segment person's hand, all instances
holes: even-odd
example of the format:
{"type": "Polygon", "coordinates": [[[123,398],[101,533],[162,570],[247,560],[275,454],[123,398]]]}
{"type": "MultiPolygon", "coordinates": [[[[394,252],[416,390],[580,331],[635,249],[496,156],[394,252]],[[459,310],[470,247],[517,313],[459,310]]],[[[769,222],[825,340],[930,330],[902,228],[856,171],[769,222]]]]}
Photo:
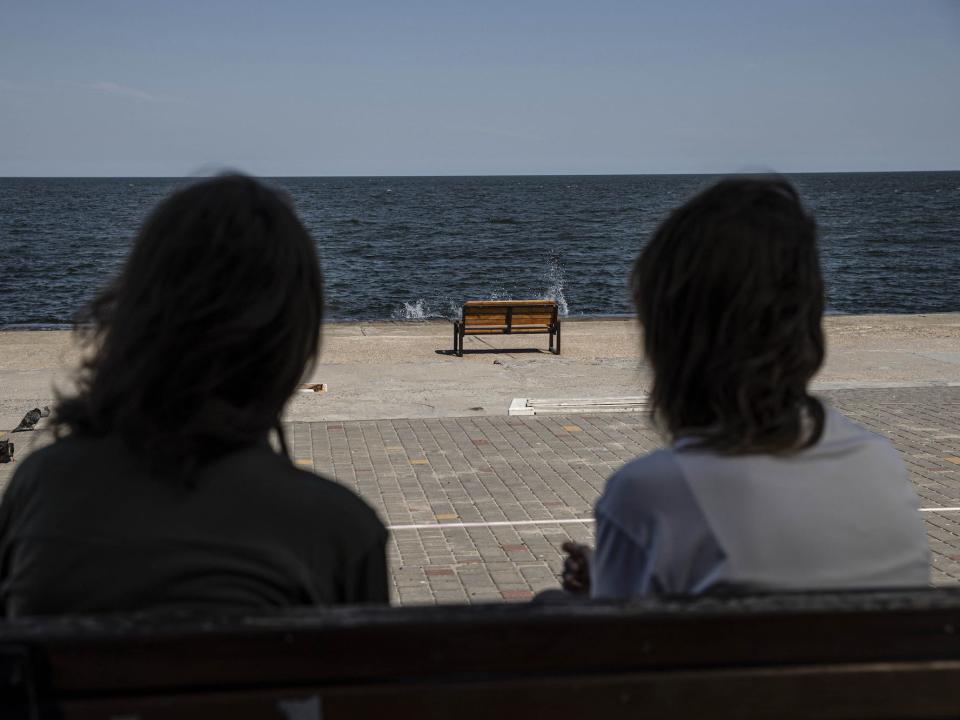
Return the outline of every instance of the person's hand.
{"type": "Polygon", "coordinates": [[[590,571],[589,567],[592,551],[588,546],[570,541],[566,541],[562,546],[562,550],[568,554],[564,561],[562,576],[562,587],[567,592],[580,595],[589,593],[590,585],[590,571]]]}

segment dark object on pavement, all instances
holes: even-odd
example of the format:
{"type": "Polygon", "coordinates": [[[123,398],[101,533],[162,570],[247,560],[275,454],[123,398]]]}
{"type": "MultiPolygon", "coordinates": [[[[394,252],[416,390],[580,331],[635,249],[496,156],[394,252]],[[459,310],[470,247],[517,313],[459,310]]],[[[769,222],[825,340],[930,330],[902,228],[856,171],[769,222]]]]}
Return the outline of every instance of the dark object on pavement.
{"type": "Polygon", "coordinates": [[[27,413],[16,428],[12,432],[32,431],[41,418],[46,417],[50,415],[50,409],[46,405],[43,409],[35,408],[27,413]]]}
{"type": "Polygon", "coordinates": [[[0,464],[12,462],[15,448],[14,443],[5,439],[0,439],[0,464]]]}

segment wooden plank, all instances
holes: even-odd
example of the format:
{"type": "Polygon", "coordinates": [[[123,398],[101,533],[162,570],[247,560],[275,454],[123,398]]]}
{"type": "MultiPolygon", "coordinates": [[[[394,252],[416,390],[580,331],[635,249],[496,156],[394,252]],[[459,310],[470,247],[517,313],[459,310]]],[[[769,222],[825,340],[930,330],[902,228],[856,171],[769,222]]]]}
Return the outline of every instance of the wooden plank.
{"type": "Polygon", "coordinates": [[[472,300],[464,302],[464,306],[473,308],[487,306],[491,307],[516,306],[543,306],[556,307],[556,301],[550,300],[535,299],[533,300],[472,300]]]}
{"type": "Polygon", "coordinates": [[[464,306],[462,309],[462,313],[463,317],[491,313],[501,314],[505,316],[510,306],[502,306],[496,307],[486,306],[474,307],[464,306]]]}
{"type": "Polygon", "coordinates": [[[513,319],[522,318],[528,321],[531,319],[536,319],[548,325],[553,319],[553,314],[549,312],[534,312],[521,310],[519,311],[513,311],[513,319]]]}
{"type": "Polygon", "coordinates": [[[494,318],[490,319],[477,319],[471,322],[465,323],[463,326],[466,331],[470,331],[472,329],[496,329],[503,330],[509,327],[502,318],[494,318]]]}
{"type": "Polygon", "coordinates": [[[100,720],[104,718],[136,717],[140,720],[190,720],[224,716],[241,720],[278,717],[280,708],[299,709],[300,714],[286,716],[321,719],[406,717],[468,720],[495,717],[542,717],[557,720],[586,718],[689,717],[730,718],[945,718],[960,715],[960,662],[891,663],[763,669],[743,669],[632,674],[607,673],[593,676],[519,677],[485,677],[445,684],[415,683],[372,684],[359,687],[299,686],[277,689],[187,693],[120,698],[66,700],[62,706],[64,720],[100,720]]]}
{"type": "MultiPolygon", "coordinates": [[[[129,716],[147,720],[211,717],[252,718],[285,716],[278,703],[317,700],[319,717],[514,717],[525,715],[550,718],[668,716],[726,717],[903,718],[960,716],[960,589],[793,594],[581,604],[406,608],[329,608],[237,615],[143,614],[82,618],[28,618],[0,623],[0,646],[7,651],[9,677],[37,676],[41,701],[58,701],[68,720],[129,716]],[[35,660],[26,669],[15,664],[35,660]]],[[[4,713],[13,696],[0,696],[0,717],[4,713]]]]}
{"type": "Polygon", "coordinates": [[[506,317],[502,314],[496,315],[464,316],[463,323],[466,328],[474,326],[486,326],[501,325],[507,327],[506,317]]]}
{"type": "Polygon", "coordinates": [[[826,594],[620,604],[592,603],[582,606],[509,606],[370,609],[350,608],[173,623],[169,617],[152,620],[125,615],[114,620],[68,619],[0,626],[0,642],[32,648],[42,660],[48,682],[60,692],[161,692],[187,686],[284,686],[292,684],[332,684],[346,678],[355,683],[372,682],[402,674],[407,678],[450,677],[478,673],[593,674],[606,671],[631,672],[806,664],[954,660],[960,657],[960,591],[941,589],[911,592],[826,594]]]}
{"type": "Polygon", "coordinates": [[[512,320],[512,326],[516,328],[528,327],[529,326],[545,327],[549,328],[551,324],[551,319],[548,317],[539,316],[526,318],[514,316],[512,320]]]}
{"type": "Polygon", "coordinates": [[[480,308],[464,308],[464,317],[495,316],[506,317],[509,310],[509,308],[498,307],[494,308],[488,307],[484,307],[480,308]]]}
{"type": "Polygon", "coordinates": [[[506,318],[510,308],[480,308],[478,309],[465,309],[463,313],[463,319],[466,320],[471,318],[484,317],[495,317],[506,318]]]}
{"type": "MultiPolygon", "coordinates": [[[[497,333],[504,334],[510,326],[504,325],[485,325],[481,326],[465,326],[465,335],[489,333],[497,333]]],[[[518,327],[513,328],[511,334],[542,334],[550,332],[549,326],[527,326],[523,325],[518,327]]]]}

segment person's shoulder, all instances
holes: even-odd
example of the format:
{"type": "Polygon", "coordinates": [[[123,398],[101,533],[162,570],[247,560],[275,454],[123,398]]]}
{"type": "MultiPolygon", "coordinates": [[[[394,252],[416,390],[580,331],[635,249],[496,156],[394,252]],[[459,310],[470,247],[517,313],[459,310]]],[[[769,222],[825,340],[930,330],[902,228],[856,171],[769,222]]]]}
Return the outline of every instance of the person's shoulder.
{"type": "Polygon", "coordinates": [[[342,519],[345,524],[355,527],[367,527],[372,531],[383,530],[383,524],[373,509],[355,492],[339,483],[314,472],[297,467],[285,456],[264,446],[247,449],[233,459],[236,465],[243,468],[243,472],[255,475],[257,480],[269,483],[272,497],[277,498],[281,486],[289,504],[308,513],[318,513],[342,519]]]}
{"type": "Polygon", "coordinates": [[[95,450],[106,440],[102,438],[92,438],[67,435],[53,440],[32,451],[25,459],[18,462],[18,469],[36,466],[42,463],[64,461],[71,462],[77,457],[95,450]]]}
{"type": "Polygon", "coordinates": [[[28,456],[22,460],[18,460],[11,482],[11,489],[15,484],[21,485],[38,477],[50,475],[49,471],[64,467],[83,468],[86,456],[99,454],[103,439],[67,436],[62,438],[57,438],[51,443],[30,452],[28,456]]]}
{"type": "Polygon", "coordinates": [[[670,503],[685,487],[682,469],[676,459],[676,451],[669,449],[660,449],[630,461],[617,470],[608,480],[599,505],[622,508],[635,508],[659,506],[670,503]]]}
{"type": "Polygon", "coordinates": [[[846,416],[822,400],[824,410],[824,425],[822,434],[815,446],[827,450],[839,445],[848,445],[852,444],[869,446],[880,452],[896,454],[896,450],[890,440],[882,435],[867,428],[846,416]]]}
{"type": "MultiPolygon", "coordinates": [[[[87,472],[91,461],[98,457],[99,439],[92,439],[67,436],[31,451],[25,458],[16,460],[16,466],[9,483],[3,491],[0,503],[6,513],[21,514],[29,508],[43,506],[51,493],[57,494],[63,486],[78,474],[87,472]]],[[[30,441],[38,441],[37,437],[30,437],[30,441]]]]}
{"type": "Polygon", "coordinates": [[[294,467],[293,471],[304,485],[323,502],[335,508],[338,513],[347,515],[353,520],[381,528],[383,524],[376,513],[370,505],[354,491],[335,481],[313,472],[294,467]]]}
{"type": "Polygon", "coordinates": [[[633,459],[622,466],[612,474],[607,484],[616,488],[638,486],[655,486],[669,480],[669,476],[675,476],[680,472],[676,460],[676,453],[673,449],[663,448],[633,459]]]}
{"type": "Polygon", "coordinates": [[[304,507],[311,507],[337,522],[328,524],[329,528],[337,527],[349,536],[351,543],[363,546],[368,546],[376,542],[384,542],[387,535],[387,529],[375,510],[362,498],[352,490],[335,481],[313,472],[290,466],[291,478],[300,484],[301,489],[300,496],[304,502],[304,507]]]}

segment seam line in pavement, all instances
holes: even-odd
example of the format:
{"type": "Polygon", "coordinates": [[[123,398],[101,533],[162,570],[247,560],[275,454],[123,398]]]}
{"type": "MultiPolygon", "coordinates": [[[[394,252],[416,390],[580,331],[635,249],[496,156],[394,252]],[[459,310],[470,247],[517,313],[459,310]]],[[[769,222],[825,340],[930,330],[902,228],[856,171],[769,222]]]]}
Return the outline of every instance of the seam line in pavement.
{"type": "MultiPolygon", "coordinates": [[[[511,526],[538,525],[581,523],[592,524],[596,521],[592,518],[585,519],[562,519],[540,520],[508,521],[474,522],[458,522],[430,523],[399,525],[388,525],[387,530],[411,530],[445,528],[488,527],[511,526]]],[[[960,507],[933,507],[931,508],[920,508],[918,512],[960,512],[960,507]]]]}

